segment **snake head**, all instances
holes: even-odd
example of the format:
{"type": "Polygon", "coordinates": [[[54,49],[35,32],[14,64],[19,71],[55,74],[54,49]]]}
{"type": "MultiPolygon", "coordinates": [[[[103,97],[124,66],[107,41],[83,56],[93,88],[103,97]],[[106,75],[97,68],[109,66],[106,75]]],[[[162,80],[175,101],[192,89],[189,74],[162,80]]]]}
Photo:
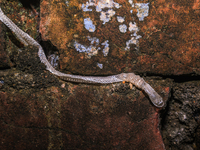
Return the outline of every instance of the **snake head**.
{"type": "Polygon", "coordinates": [[[165,104],[162,97],[148,84],[145,84],[145,87],[143,89],[148,95],[152,103],[157,107],[163,107],[165,104]]]}

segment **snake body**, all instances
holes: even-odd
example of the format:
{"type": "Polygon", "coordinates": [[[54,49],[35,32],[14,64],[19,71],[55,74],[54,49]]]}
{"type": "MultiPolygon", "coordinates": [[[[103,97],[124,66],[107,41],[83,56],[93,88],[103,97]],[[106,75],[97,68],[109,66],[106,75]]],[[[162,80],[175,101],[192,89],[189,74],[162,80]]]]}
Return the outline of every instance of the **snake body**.
{"type": "Polygon", "coordinates": [[[107,76],[106,77],[88,76],[75,75],[67,74],[60,72],[54,69],[47,59],[43,49],[41,45],[30,36],[15,25],[3,12],[0,7],[0,19],[9,29],[15,33],[15,34],[19,39],[25,46],[31,45],[36,47],[39,49],[38,53],[39,59],[40,57],[41,62],[45,64],[47,70],[48,70],[53,74],[57,76],[61,79],[65,81],[69,81],[73,82],[82,83],[106,84],[120,82],[124,81],[129,82],[133,84],[138,88],[144,90],[149,97],[152,103],[157,107],[163,107],[164,103],[162,98],[149,84],[144,81],[144,79],[139,76],[134,74],[135,73],[122,73],[117,75],[107,76]]]}

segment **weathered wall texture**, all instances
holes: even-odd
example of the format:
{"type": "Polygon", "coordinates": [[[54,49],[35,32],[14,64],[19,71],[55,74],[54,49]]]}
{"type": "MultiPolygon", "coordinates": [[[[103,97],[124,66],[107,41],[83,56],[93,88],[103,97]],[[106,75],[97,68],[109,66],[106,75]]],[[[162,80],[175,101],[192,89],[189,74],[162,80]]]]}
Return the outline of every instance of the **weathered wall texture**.
{"type": "Polygon", "coordinates": [[[1,22],[0,25],[0,142],[0,149],[14,149],[18,150],[33,149],[54,149],[58,150],[65,149],[125,149],[158,150],[171,149],[175,150],[182,149],[200,149],[199,128],[199,103],[199,81],[184,82],[193,79],[190,75],[194,75],[196,80],[199,80],[200,70],[199,28],[200,4],[198,0],[179,1],[173,0],[142,1],[120,0],[41,0],[40,8],[33,5],[24,8],[21,2],[1,0],[1,8],[9,18],[22,29],[42,44],[52,65],[63,72],[84,75],[107,75],[125,72],[132,72],[144,75],[144,79],[162,96],[165,102],[165,107],[160,109],[154,107],[144,92],[126,83],[118,83],[106,85],[90,85],[65,82],[54,76],[50,72],[46,71],[45,67],[40,61],[37,55],[38,50],[30,46],[25,48],[1,22]],[[187,79],[183,79],[183,75],[187,75],[187,79]],[[180,74],[181,80],[176,76],[180,74]],[[37,31],[41,33],[40,37],[37,31]]]}
{"type": "Polygon", "coordinates": [[[189,149],[195,149],[199,150],[200,148],[199,130],[200,126],[200,81],[191,81],[189,82],[175,84],[173,90],[173,95],[172,99],[169,103],[169,109],[164,120],[163,129],[164,127],[163,134],[163,135],[167,150],[171,147],[173,149],[191,150],[189,149]]]}
{"type": "MultiPolygon", "coordinates": [[[[129,84],[120,83],[105,85],[91,85],[67,83],[60,80],[47,71],[37,56],[37,50],[29,46],[21,52],[15,55],[16,69],[7,70],[1,71],[0,75],[1,79],[0,95],[1,137],[2,142],[0,146],[1,149],[8,149],[13,146],[16,149],[37,149],[37,147],[42,147],[45,149],[133,149],[155,149],[159,150],[164,149],[164,146],[160,132],[160,122],[159,115],[160,109],[155,108],[150,102],[145,93],[135,88],[131,89],[129,84]]],[[[171,80],[162,80],[146,78],[147,83],[154,85],[155,89],[160,93],[166,102],[170,94],[171,84],[171,80]]]]}
{"type": "Polygon", "coordinates": [[[192,74],[190,73],[200,74],[200,55],[199,51],[200,33],[199,2],[194,2],[194,0],[184,1],[178,1],[174,0],[168,1],[163,0],[151,1],[139,1],[117,0],[108,0],[106,5],[104,1],[93,1],[84,0],[80,1],[76,0],[72,1],[62,0],[42,0],[41,5],[41,19],[40,30],[43,40],[50,40],[55,46],[59,48],[60,58],[60,66],[63,71],[67,70],[74,73],[85,74],[112,74],[124,72],[137,72],[144,73],[148,72],[154,74],[171,75],[192,74]],[[102,68],[97,65],[102,64],[102,68]],[[109,44],[106,48],[105,43],[109,44]],[[107,47],[107,54],[105,51],[107,47]]]}

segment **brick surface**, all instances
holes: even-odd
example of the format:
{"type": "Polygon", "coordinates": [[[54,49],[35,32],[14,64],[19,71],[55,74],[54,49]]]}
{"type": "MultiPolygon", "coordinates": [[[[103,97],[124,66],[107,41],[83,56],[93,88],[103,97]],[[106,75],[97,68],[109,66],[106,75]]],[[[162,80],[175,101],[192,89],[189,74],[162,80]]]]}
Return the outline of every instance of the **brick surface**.
{"type": "MultiPolygon", "coordinates": [[[[14,64],[16,64],[16,68],[12,69],[7,73],[0,71],[0,121],[1,131],[0,138],[2,142],[0,145],[0,149],[37,149],[39,148],[48,149],[129,149],[164,150],[165,148],[160,132],[160,116],[161,110],[154,107],[150,102],[146,94],[142,91],[135,88],[131,89],[128,84],[119,83],[107,85],[97,85],[75,84],[61,81],[45,70],[45,66],[41,64],[37,54],[37,50],[29,48],[24,48],[22,52],[12,54],[14,64]]],[[[87,11],[83,12],[83,5],[88,1],[77,1],[41,0],[41,15],[40,30],[43,40],[49,40],[59,51],[60,57],[59,62],[61,71],[87,75],[106,75],[124,72],[147,73],[166,75],[177,75],[194,73],[199,75],[199,32],[198,28],[199,24],[199,6],[198,1],[177,2],[175,1],[155,1],[148,4],[147,0],[142,2],[149,8],[148,16],[142,21],[140,17],[141,13],[137,14],[139,10],[140,4],[131,4],[127,1],[118,0],[112,1],[115,7],[109,10],[115,10],[115,15],[109,18],[109,21],[104,24],[100,19],[101,12],[91,12],[87,11]],[[90,46],[91,42],[88,36],[93,37],[94,44],[98,50],[86,53],[78,52],[73,44],[77,41],[86,47],[90,46]],[[89,33],[84,23],[84,19],[90,17],[96,27],[95,32],[89,33]],[[130,45],[130,49],[126,49],[126,42],[135,37],[134,33],[143,37],[133,40],[136,44],[130,45]],[[129,22],[136,23],[135,31],[129,31],[129,22]],[[109,49],[103,49],[107,46],[105,40],[109,40],[109,49]],[[119,26],[125,24],[127,29],[119,28],[124,26],[119,26]],[[125,22],[119,21],[124,18],[125,22]],[[119,9],[117,3],[121,6],[119,9]],[[123,18],[116,18],[120,16],[123,18]]],[[[3,11],[8,10],[6,13],[14,22],[34,38],[38,35],[36,28],[37,24],[33,16],[29,18],[24,17],[28,14],[17,2],[13,1],[10,6],[4,5],[3,11]],[[20,9],[8,9],[17,7],[20,6],[20,9]]],[[[169,98],[172,84],[171,80],[149,77],[144,78],[164,99],[165,104],[169,98]]],[[[10,52],[19,50],[8,40],[7,43],[10,52]]],[[[96,10],[97,3],[92,5],[91,10],[96,10]]],[[[102,9],[106,11],[109,9],[102,9]]]]}
{"type": "MultiPolygon", "coordinates": [[[[27,52],[15,55],[16,69],[11,69],[7,71],[1,70],[0,73],[1,82],[0,87],[0,119],[1,133],[0,138],[2,142],[0,145],[0,149],[10,149],[14,147],[16,150],[29,149],[38,149],[38,147],[46,149],[119,149],[146,149],[150,150],[155,149],[165,149],[160,132],[160,110],[152,105],[147,96],[143,91],[137,89],[133,86],[131,90],[129,83],[118,83],[106,85],[98,85],[76,84],[61,81],[49,72],[45,70],[45,66],[42,64],[37,56],[37,49],[30,46],[23,50],[27,52]]],[[[144,79],[163,97],[165,104],[170,94],[172,83],[170,80],[163,80],[153,77],[144,79]]]]}
{"type": "Polygon", "coordinates": [[[41,19],[40,30],[43,40],[49,40],[59,49],[60,57],[60,69],[64,71],[69,71],[73,73],[89,75],[92,74],[114,74],[123,72],[148,73],[167,75],[195,74],[199,74],[200,61],[199,47],[200,33],[199,28],[200,24],[199,11],[199,2],[191,0],[178,2],[175,0],[170,1],[160,0],[150,2],[146,1],[134,1],[134,4],[129,1],[115,0],[111,0],[106,4],[102,1],[96,1],[96,4],[86,0],[79,1],[77,0],[72,1],[50,0],[42,0],[41,5],[41,19]],[[130,49],[126,49],[126,43],[132,38],[136,39],[131,41],[137,44],[130,44],[130,49]],[[108,39],[109,49],[107,55],[105,52],[105,43],[108,39]],[[134,25],[134,29],[128,29],[134,25]],[[120,21],[119,17],[122,17],[120,21]],[[93,37],[93,43],[91,42],[93,37]]]}
{"type": "MultiPolygon", "coordinates": [[[[0,149],[9,149],[13,147],[17,150],[28,149],[38,149],[38,147],[46,149],[119,149],[146,149],[150,150],[154,149],[158,150],[165,149],[160,132],[160,110],[152,105],[147,96],[143,91],[139,90],[134,87],[131,89],[129,84],[120,83],[105,85],[98,85],[76,84],[61,81],[49,72],[45,70],[45,66],[42,64],[37,56],[37,49],[30,46],[24,49],[25,53],[21,53],[15,56],[16,68],[7,72],[2,70],[0,72],[1,83],[0,90],[0,119],[1,133],[0,138],[2,142],[0,145],[0,149]]],[[[155,78],[144,78],[163,98],[166,103],[170,94],[172,83],[170,80],[163,80],[155,78]]]]}

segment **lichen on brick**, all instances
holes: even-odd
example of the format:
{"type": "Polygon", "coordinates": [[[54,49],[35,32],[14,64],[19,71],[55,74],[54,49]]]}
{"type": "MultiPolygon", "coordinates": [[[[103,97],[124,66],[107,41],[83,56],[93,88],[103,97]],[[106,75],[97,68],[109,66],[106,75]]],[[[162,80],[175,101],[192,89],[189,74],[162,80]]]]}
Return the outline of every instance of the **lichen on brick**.
{"type": "MultiPolygon", "coordinates": [[[[124,33],[125,34],[129,34],[129,38],[128,40],[124,42],[124,50],[129,50],[131,49],[131,45],[135,45],[135,49],[139,50],[139,43],[138,39],[142,37],[141,36],[137,34],[139,30],[139,28],[134,20],[132,16],[132,21],[127,24],[127,21],[125,20],[125,16],[116,15],[117,11],[119,11],[119,9],[124,4],[120,4],[111,0],[105,0],[107,1],[100,0],[98,1],[90,0],[85,3],[81,3],[81,8],[85,15],[86,16],[90,16],[91,12],[95,13],[96,12],[99,16],[100,22],[93,17],[88,17],[84,18],[84,26],[87,31],[91,33],[96,33],[96,29],[102,30],[102,32],[107,32],[102,29],[106,27],[108,23],[112,23],[113,25],[112,29],[113,27],[114,29],[117,23],[118,28],[118,32],[124,33]],[[103,28],[99,27],[100,25],[98,24],[102,24],[103,28]],[[117,22],[113,21],[113,19],[117,20],[117,22]]],[[[86,58],[91,58],[91,56],[97,55],[99,50],[102,50],[104,56],[107,56],[109,52],[110,48],[108,42],[109,44],[110,40],[109,37],[105,38],[104,42],[101,37],[96,37],[95,38],[93,34],[89,36],[86,36],[90,44],[89,45],[83,44],[86,42],[81,42],[81,40],[79,39],[75,39],[73,43],[74,47],[79,53],[83,53],[83,51],[86,55],[86,58]]],[[[139,19],[139,21],[143,21],[144,17],[148,16],[148,8],[149,10],[148,4],[150,3],[135,3],[135,4],[131,1],[129,1],[129,2],[133,8],[137,9],[137,15],[139,19]]],[[[123,47],[119,45],[118,44],[118,43],[111,43],[118,45],[119,47],[123,47]]],[[[134,12],[130,11],[130,15],[134,12]]]]}

